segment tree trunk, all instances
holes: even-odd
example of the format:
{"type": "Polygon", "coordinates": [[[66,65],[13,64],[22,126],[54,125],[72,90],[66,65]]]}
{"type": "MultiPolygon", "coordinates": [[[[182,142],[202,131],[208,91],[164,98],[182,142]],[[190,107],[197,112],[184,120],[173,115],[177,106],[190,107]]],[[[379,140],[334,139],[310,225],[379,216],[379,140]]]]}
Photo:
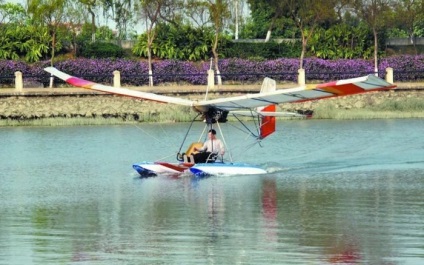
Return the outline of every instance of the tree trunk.
{"type": "Polygon", "coordinates": [[[91,24],[92,22],[91,28],[91,32],[92,36],[91,40],[93,44],[94,43],[96,38],[95,35],[96,31],[95,20],[95,14],[89,6],[88,11],[91,15],[91,24]]]}
{"type": "Polygon", "coordinates": [[[147,49],[148,57],[148,64],[149,80],[149,86],[152,87],[153,87],[153,79],[152,72],[153,74],[152,67],[152,60],[151,47],[151,43],[148,41],[149,42],[148,45],[147,49]]]}
{"type": "Polygon", "coordinates": [[[269,42],[269,41],[271,37],[271,32],[272,34],[271,30],[268,30],[266,36],[265,40],[263,41],[265,42],[269,42]]]}
{"type": "Polygon", "coordinates": [[[299,69],[303,69],[303,62],[305,54],[307,42],[307,40],[306,36],[305,36],[303,31],[300,32],[302,32],[301,36],[302,34],[302,48],[300,58],[300,62],[299,69]]]}
{"type": "MultiPolygon", "coordinates": [[[[54,62],[55,51],[56,37],[56,31],[54,30],[52,30],[52,42],[51,59],[51,64],[52,68],[54,66],[53,62],[54,62]]],[[[50,79],[49,88],[53,88],[53,76],[51,76],[50,79]]]]}
{"type": "Polygon", "coordinates": [[[374,71],[376,76],[378,76],[378,40],[377,31],[375,27],[373,28],[374,38],[374,71]]]}
{"type": "Polygon", "coordinates": [[[214,63],[217,76],[217,82],[218,86],[220,86],[222,85],[222,81],[219,69],[218,62],[219,59],[217,50],[219,35],[220,34],[216,33],[215,38],[212,49],[212,51],[214,58],[214,63]]]}
{"type": "Polygon", "coordinates": [[[235,40],[238,40],[239,38],[239,30],[238,23],[239,25],[238,12],[238,1],[235,1],[235,13],[236,17],[235,22],[235,40]]]}
{"type": "Polygon", "coordinates": [[[52,30],[52,43],[51,58],[51,66],[53,67],[54,58],[55,54],[56,36],[56,31],[54,30],[52,30]]]}

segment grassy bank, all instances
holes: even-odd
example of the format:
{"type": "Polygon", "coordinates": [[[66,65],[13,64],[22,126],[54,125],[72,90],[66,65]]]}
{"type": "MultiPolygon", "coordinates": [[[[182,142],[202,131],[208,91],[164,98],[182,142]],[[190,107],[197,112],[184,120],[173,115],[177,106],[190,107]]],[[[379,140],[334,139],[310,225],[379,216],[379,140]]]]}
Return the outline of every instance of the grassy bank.
{"type": "Polygon", "coordinates": [[[180,122],[187,122],[192,120],[196,114],[188,107],[168,105],[160,104],[165,107],[156,108],[155,110],[138,113],[129,113],[121,114],[117,113],[112,115],[100,115],[89,117],[76,116],[74,117],[53,117],[30,119],[0,119],[0,126],[68,126],[91,125],[111,125],[144,123],[156,123],[161,122],[165,123],[180,122]]]}
{"type": "MultiPolygon", "coordinates": [[[[75,116],[77,117],[61,117],[34,119],[0,119],[0,126],[66,126],[89,125],[112,125],[146,123],[156,123],[189,122],[197,115],[191,108],[179,106],[158,104],[154,111],[130,114],[120,114],[103,116],[85,117],[75,116]]],[[[382,119],[405,118],[424,118],[424,100],[417,98],[408,98],[407,100],[397,101],[386,101],[378,105],[357,109],[343,109],[337,108],[329,102],[319,105],[314,111],[313,119],[333,119],[344,120],[367,119],[382,119]]],[[[236,120],[229,115],[229,121],[236,120]]],[[[289,118],[278,118],[281,119],[291,119],[289,118]]]]}
{"type": "Polygon", "coordinates": [[[410,98],[400,101],[391,100],[389,101],[385,101],[377,105],[366,107],[359,109],[340,109],[329,103],[322,104],[314,110],[314,114],[313,118],[318,119],[338,119],[343,120],[366,119],[381,119],[404,118],[424,118],[424,100],[417,98],[410,98]]]}

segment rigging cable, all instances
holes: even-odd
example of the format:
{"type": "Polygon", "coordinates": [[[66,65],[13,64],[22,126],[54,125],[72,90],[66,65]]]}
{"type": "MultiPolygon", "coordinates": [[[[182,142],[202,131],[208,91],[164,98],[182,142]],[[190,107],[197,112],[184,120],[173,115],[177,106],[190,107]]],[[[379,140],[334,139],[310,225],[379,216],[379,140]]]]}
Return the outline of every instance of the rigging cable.
{"type": "MultiPolygon", "coordinates": [[[[227,148],[228,146],[224,137],[224,133],[223,135],[222,130],[218,121],[216,123],[221,135],[222,139],[224,143],[224,147],[227,148]]],[[[233,163],[232,153],[231,152],[229,148],[228,147],[228,152],[230,159],[231,163],[233,163]]],[[[223,160],[223,155],[222,158],[223,160]]]]}
{"type": "MultiPolygon", "coordinates": [[[[241,124],[242,124],[245,129],[252,135],[250,136],[255,136],[253,137],[258,138],[259,136],[253,133],[240,119],[234,114],[233,115],[240,123],[241,124]]],[[[256,127],[256,122],[255,125],[256,127]]]]}
{"type": "Polygon", "coordinates": [[[181,155],[180,153],[182,148],[184,144],[186,139],[187,139],[188,134],[191,129],[192,126],[194,122],[200,114],[198,114],[192,121],[190,124],[190,125],[186,133],[179,149],[177,153],[177,160],[181,160],[181,155]]]}

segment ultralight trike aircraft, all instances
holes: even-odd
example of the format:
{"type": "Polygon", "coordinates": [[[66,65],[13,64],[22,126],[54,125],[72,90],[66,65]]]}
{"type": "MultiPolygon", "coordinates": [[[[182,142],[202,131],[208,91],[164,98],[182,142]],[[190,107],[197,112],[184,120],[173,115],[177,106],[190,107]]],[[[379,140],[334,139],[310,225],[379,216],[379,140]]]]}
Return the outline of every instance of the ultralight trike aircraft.
{"type": "MultiPolygon", "coordinates": [[[[258,140],[264,139],[275,131],[276,116],[299,115],[295,113],[288,113],[276,112],[276,105],[283,103],[290,103],[307,101],[384,90],[394,89],[396,86],[374,75],[365,76],[315,85],[301,86],[288,89],[276,89],[276,82],[269,78],[265,78],[260,92],[238,96],[198,101],[121,88],[117,88],[96,83],[72,76],[52,67],[46,67],[46,71],[74,86],[93,90],[136,98],[191,107],[198,115],[194,118],[190,126],[200,117],[205,122],[207,127],[211,128],[227,121],[228,115],[233,115],[241,124],[243,121],[237,117],[249,115],[257,120],[257,133],[253,132],[250,134],[258,140]]],[[[184,172],[190,172],[196,176],[209,175],[233,175],[256,174],[264,174],[268,172],[259,166],[238,162],[224,162],[224,158],[215,156],[210,158],[204,163],[197,163],[190,158],[195,151],[194,147],[199,147],[200,143],[192,143],[185,153],[181,153],[182,145],[176,156],[177,161],[173,162],[158,161],[137,163],[132,166],[141,176],[148,176],[164,174],[180,174],[184,172]]]]}

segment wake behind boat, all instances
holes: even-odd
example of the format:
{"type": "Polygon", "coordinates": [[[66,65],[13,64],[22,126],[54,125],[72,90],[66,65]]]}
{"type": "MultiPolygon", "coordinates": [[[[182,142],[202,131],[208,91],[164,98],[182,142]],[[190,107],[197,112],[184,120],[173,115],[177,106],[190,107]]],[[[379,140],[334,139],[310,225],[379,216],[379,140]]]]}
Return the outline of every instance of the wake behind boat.
{"type": "MultiPolygon", "coordinates": [[[[295,113],[286,113],[276,112],[276,105],[283,103],[290,103],[301,102],[382,90],[389,90],[397,87],[376,76],[372,75],[326,83],[317,85],[301,86],[293,88],[276,90],[276,81],[269,78],[265,78],[260,92],[239,96],[197,101],[174,97],[102,85],[69,75],[53,67],[46,67],[46,71],[74,86],[109,93],[141,99],[174,104],[191,107],[198,115],[192,120],[189,130],[195,120],[204,121],[209,130],[217,126],[218,130],[221,123],[227,123],[227,115],[232,115],[242,126],[245,130],[257,144],[270,135],[274,133],[276,117],[283,116],[302,116],[295,113]],[[255,129],[248,128],[240,116],[250,116],[254,122],[255,129]]],[[[181,151],[186,139],[187,133],[176,156],[176,162],[157,161],[134,164],[133,168],[142,176],[146,176],[166,174],[182,174],[186,172],[196,175],[233,175],[266,174],[266,170],[258,166],[233,161],[232,155],[228,155],[226,159],[219,159],[215,157],[207,161],[207,163],[194,161],[190,159],[194,152],[191,148],[193,144],[183,154],[181,151]]]]}

